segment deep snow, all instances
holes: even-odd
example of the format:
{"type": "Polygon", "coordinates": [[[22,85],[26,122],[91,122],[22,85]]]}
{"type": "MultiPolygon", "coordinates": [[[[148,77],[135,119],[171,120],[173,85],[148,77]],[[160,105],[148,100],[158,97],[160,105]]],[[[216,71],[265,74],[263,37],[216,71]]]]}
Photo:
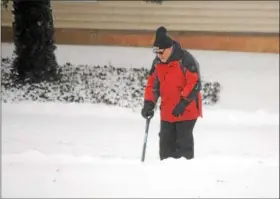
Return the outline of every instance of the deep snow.
{"type": "MultiPolygon", "coordinates": [[[[205,51],[193,51],[194,55],[198,57],[204,77],[210,80],[219,81],[223,87],[220,102],[212,107],[204,106],[204,118],[199,119],[194,133],[195,141],[195,159],[189,161],[182,159],[176,160],[170,159],[160,162],[158,158],[158,141],[159,119],[158,113],[152,121],[149,133],[146,159],[145,163],[141,163],[140,159],[144,135],[145,121],[141,118],[139,109],[130,109],[94,104],[70,104],[25,102],[13,103],[2,103],[2,197],[163,197],[256,197],[260,198],[279,197],[279,87],[279,54],[241,53],[205,51]]],[[[150,49],[141,48],[95,47],[68,46],[60,45],[56,53],[59,63],[71,62],[81,64],[98,64],[103,65],[109,62],[116,66],[137,67],[149,67],[153,56],[150,49]]],[[[2,43],[2,57],[11,56],[12,45],[2,43]]]]}

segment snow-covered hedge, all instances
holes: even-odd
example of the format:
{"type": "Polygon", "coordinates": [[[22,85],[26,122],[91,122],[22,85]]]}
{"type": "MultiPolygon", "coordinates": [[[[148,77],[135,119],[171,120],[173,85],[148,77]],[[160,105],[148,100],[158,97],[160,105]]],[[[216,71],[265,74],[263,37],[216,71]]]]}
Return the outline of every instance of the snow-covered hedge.
{"type": "MultiPolygon", "coordinates": [[[[143,105],[143,93],[148,73],[148,69],[144,68],[118,68],[111,66],[101,66],[79,65],[76,66],[69,63],[60,66],[60,70],[62,71],[62,80],[58,83],[48,83],[46,82],[38,84],[25,84],[25,85],[13,83],[11,79],[11,66],[12,60],[9,58],[2,58],[1,75],[1,82],[2,102],[13,102],[27,100],[43,102],[51,101],[52,102],[76,102],[81,103],[85,102],[90,103],[102,103],[124,107],[138,107],[143,105]]],[[[218,82],[203,82],[203,104],[214,104],[218,101],[218,97],[220,90],[220,86],[218,82]]]]}

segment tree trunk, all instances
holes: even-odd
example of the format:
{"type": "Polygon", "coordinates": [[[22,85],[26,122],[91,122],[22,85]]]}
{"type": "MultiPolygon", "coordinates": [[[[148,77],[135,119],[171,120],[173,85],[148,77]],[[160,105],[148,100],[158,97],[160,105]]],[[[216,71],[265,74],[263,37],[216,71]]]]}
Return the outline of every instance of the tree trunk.
{"type": "Polygon", "coordinates": [[[56,48],[53,38],[54,34],[54,28],[50,0],[38,0],[34,1],[28,0],[13,0],[13,13],[14,17],[13,28],[15,51],[15,58],[13,64],[13,69],[16,75],[16,80],[19,80],[24,83],[38,83],[44,81],[54,81],[58,79],[58,74],[57,70],[58,66],[54,52],[56,48]]]}

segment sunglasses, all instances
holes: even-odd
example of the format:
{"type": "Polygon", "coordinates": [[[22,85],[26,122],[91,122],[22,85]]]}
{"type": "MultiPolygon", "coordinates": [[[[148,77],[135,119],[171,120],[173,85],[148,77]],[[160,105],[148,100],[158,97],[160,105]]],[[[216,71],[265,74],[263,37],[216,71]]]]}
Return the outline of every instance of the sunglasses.
{"type": "Polygon", "coordinates": [[[162,55],[164,53],[165,49],[153,49],[153,52],[156,54],[162,55]]]}

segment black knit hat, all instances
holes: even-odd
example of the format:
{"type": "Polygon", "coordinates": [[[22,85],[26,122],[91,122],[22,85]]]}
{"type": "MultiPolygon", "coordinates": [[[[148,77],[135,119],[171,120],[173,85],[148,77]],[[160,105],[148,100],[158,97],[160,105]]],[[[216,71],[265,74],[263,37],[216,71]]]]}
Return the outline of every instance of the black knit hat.
{"type": "Polygon", "coordinates": [[[156,30],[156,35],[153,45],[154,47],[158,47],[159,49],[163,49],[170,48],[172,46],[173,42],[173,40],[167,35],[167,31],[165,27],[162,26],[160,27],[156,30]]]}

